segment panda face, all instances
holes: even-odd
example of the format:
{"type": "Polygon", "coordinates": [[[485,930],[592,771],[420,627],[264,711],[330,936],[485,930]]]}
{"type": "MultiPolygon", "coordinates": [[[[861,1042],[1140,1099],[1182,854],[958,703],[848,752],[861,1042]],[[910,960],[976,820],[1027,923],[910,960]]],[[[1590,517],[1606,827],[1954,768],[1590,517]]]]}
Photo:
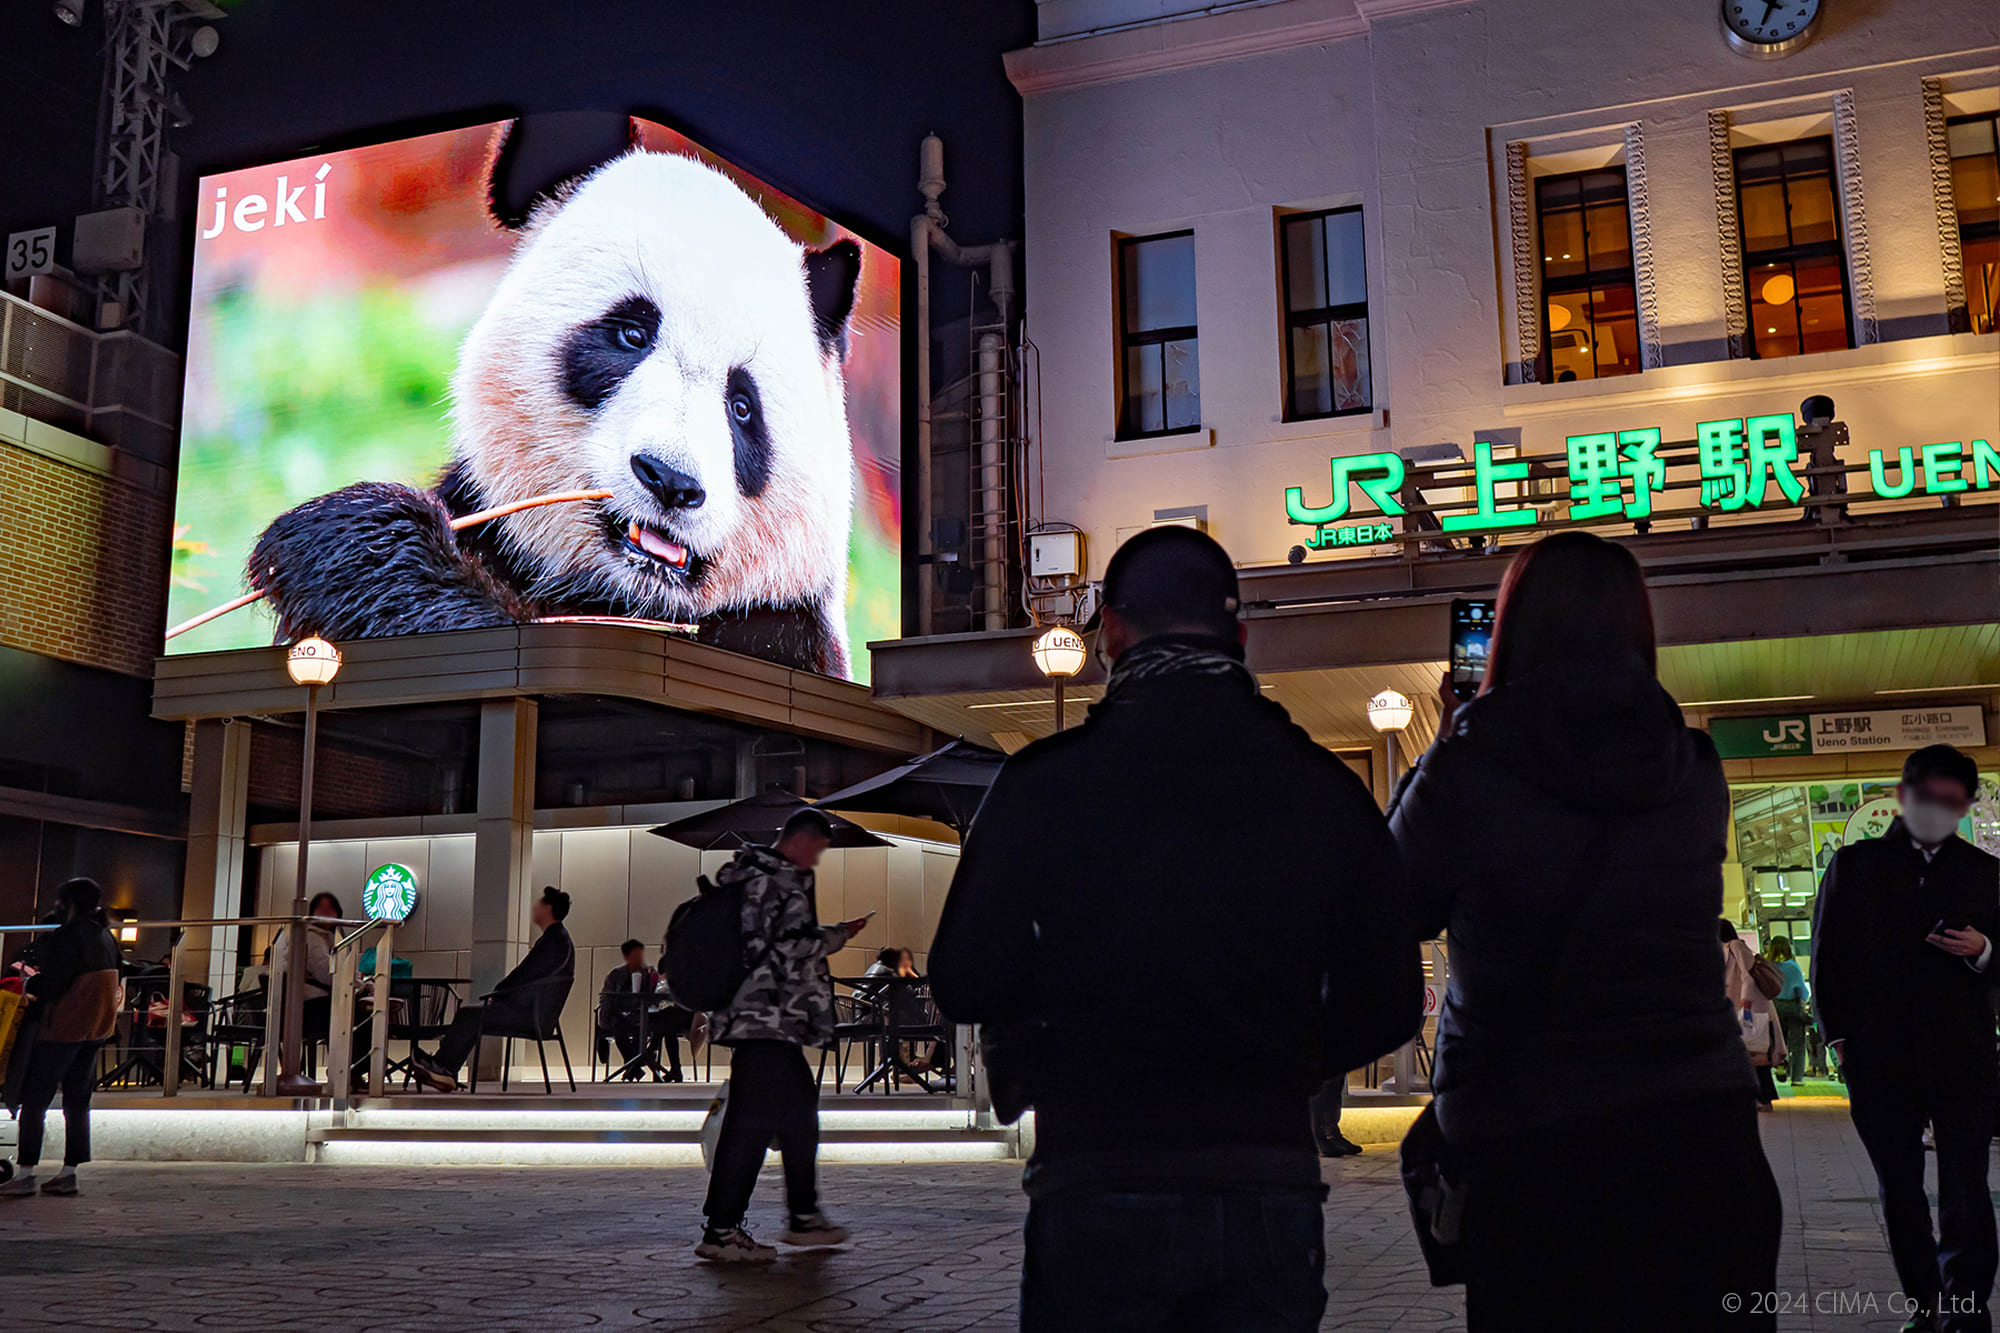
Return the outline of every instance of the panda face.
{"type": "Polygon", "coordinates": [[[805,252],[729,179],[692,159],[635,151],[602,167],[534,219],[485,312],[468,336],[453,385],[456,449],[490,505],[559,490],[608,489],[608,501],[542,507],[507,517],[503,537],[535,576],[532,596],[575,601],[605,600],[652,619],[693,620],[759,604],[842,603],[853,472],[840,362],[859,255],[851,243],[805,252]]]}

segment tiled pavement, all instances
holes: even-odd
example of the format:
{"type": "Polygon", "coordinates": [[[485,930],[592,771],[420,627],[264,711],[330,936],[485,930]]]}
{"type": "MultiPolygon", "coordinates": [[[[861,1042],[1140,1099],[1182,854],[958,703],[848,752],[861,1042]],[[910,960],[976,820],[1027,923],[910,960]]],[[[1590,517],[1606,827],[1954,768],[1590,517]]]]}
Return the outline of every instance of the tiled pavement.
{"type": "MultiPolygon", "coordinates": [[[[858,1231],[846,1250],[786,1255],[773,1270],[710,1269],[692,1261],[690,1231],[705,1179],[697,1170],[99,1165],[87,1169],[84,1197],[0,1203],[0,1328],[10,1330],[371,1330],[766,1329],[792,1333],[1009,1328],[1020,1251],[1017,1167],[1006,1164],[823,1167],[827,1208],[858,1231]]],[[[1895,1286],[1881,1242],[1868,1167],[1841,1106],[1792,1102],[1764,1120],[1766,1147],[1787,1199],[1781,1282],[1796,1308],[1781,1328],[1850,1333],[1898,1326],[1890,1312],[1838,1313],[1871,1293],[1884,1302],[1895,1286]]],[[[1391,1149],[1328,1165],[1329,1329],[1398,1330],[1460,1327],[1459,1295],[1428,1288],[1408,1229],[1391,1149]]],[[[773,1169],[761,1184],[752,1220],[775,1229],[779,1182],[773,1169]]]]}

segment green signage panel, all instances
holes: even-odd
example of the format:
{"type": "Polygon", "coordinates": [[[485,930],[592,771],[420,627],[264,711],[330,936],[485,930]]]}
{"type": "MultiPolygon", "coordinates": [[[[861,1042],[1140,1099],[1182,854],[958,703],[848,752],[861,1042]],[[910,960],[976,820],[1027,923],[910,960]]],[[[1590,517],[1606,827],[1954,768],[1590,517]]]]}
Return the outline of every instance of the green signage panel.
{"type": "Polygon", "coordinates": [[[1725,759],[1756,758],[1809,755],[1813,752],[1807,714],[1776,717],[1716,718],[1709,720],[1708,729],[1720,756],[1725,759]]]}
{"type": "MultiPolygon", "coordinates": [[[[1526,483],[1532,466],[1527,459],[1495,460],[1493,443],[1478,440],[1472,448],[1474,511],[1439,515],[1440,528],[1447,533],[1488,532],[1537,525],[1617,517],[1637,521],[1652,517],[1655,497],[1667,487],[1667,466],[1658,456],[1663,436],[1657,426],[1571,436],[1565,440],[1569,505],[1544,515],[1531,505],[1499,500],[1499,487],[1526,483]]],[[[1697,423],[1696,442],[1700,507],[1727,513],[1802,505],[1808,492],[1799,470],[1812,460],[1800,452],[1794,416],[1784,413],[1697,423]]],[[[1404,460],[1394,451],[1332,457],[1330,498],[1324,506],[1307,504],[1303,487],[1289,487],[1284,495],[1288,520],[1317,529],[1305,544],[1313,549],[1379,542],[1370,523],[1333,526],[1353,515],[1352,491],[1357,489],[1378,515],[1394,517],[1407,512],[1398,495],[1407,475],[1404,460]]],[[[1875,498],[1990,490],[2000,479],[2000,450],[1987,440],[1870,450],[1866,461],[1875,498]]]]}

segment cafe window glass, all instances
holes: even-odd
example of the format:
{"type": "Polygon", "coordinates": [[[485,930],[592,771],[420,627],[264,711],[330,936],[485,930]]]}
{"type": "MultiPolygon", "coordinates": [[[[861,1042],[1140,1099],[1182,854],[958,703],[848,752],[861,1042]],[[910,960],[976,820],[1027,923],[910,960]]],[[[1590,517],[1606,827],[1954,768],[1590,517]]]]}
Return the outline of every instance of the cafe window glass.
{"type": "Polygon", "coordinates": [[[1546,317],[1541,377],[1558,383],[1638,373],[1641,367],[1635,282],[1624,167],[1541,177],[1536,182],[1537,215],[1540,231],[1542,293],[1546,317]]]}
{"type": "Polygon", "coordinates": [[[1194,234],[1187,231],[1118,241],[1118,292],[1121,368],[1120,372],[1119,437],[1134,438],[1196,429],[1201,423],[1197,337],[1194,234]]]}
{"type": "Polygon", "coordinates": [[[1846,262],[1841,233],[1832,139],[1818,138],[1739,149],[1734,156],[1752,352],[1759,359],[1843,349],[1851,347],[1846,262]]]}
{"type": "Polygon", "coordinates": [[[1372,408],[1364,238],[1360,207],[1284,216],[1279,219],[1285,322],[1285,417],[1290,421],[1367,412],[1372,408]]]}
{"type": "Polygon", "coordinates": [[[1952,119],[1947,125],[1946,135],[1960,238],[1970,331],[1988,334],[2000,326],[2000,161],[1995,140],[2000,140],[2000,124],[1993,113],[1952,119]]]}

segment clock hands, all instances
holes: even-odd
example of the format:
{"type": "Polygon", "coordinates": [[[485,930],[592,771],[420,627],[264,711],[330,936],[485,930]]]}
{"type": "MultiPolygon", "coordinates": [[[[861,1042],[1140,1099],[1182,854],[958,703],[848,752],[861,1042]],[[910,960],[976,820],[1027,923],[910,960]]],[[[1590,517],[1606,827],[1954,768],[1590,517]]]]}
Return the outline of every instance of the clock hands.
{"type": "Polygon", "coordinates": [[[1770,21],[1773,12],[1781,7],[1781,0],[1766,0],[1766,8],[1756,27],[1761,28],[1770,21]]]}

